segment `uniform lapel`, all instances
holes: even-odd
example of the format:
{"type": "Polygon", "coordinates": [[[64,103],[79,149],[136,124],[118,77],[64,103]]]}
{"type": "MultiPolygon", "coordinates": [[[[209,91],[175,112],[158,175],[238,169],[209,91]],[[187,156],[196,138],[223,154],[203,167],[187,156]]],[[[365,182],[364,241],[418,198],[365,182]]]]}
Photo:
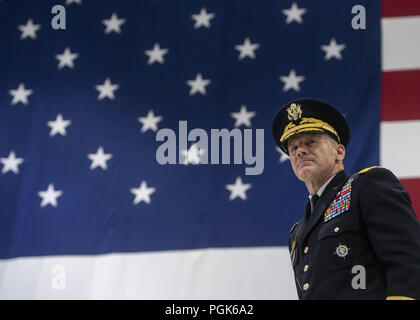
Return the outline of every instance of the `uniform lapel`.
{"type": "Polygon", "coordinates": [[[310,206],[310,202],[308,201],[306,204],[305,208],[305,212],[303,218],[297,227],[298,227],[297,231],[296,232],[296,237],[300,239],[304,238],[303,237],[304,232],[308,223],[308,220],[310,216],[310,212],[311,208],[310,206]]]}
{"type": "MultiPolygon", "coordinates": [[[[329,205],[334,199],[336,195],[349,176],[345,171],[341,171],[332,179],[325,189],[315,206],[314,211],[306,222],[301,231],[302,238],[306,238],[306,237],[310,232],[319,220],[329,205]]],[[[308,207],[309,201],[307,205],[308,207]]]]}

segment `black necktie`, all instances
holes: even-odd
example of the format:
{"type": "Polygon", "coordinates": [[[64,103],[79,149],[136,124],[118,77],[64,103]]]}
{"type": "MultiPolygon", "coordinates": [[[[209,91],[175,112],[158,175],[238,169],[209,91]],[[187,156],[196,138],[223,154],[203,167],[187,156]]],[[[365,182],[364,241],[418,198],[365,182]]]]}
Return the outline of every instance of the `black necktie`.
{"type": "Polygon", "coordinates": [[[317,200],[318,202],[319,196],[316,194],[312,196],[310,200],[311,202],[311,213],[313,213],[317,200]]]}

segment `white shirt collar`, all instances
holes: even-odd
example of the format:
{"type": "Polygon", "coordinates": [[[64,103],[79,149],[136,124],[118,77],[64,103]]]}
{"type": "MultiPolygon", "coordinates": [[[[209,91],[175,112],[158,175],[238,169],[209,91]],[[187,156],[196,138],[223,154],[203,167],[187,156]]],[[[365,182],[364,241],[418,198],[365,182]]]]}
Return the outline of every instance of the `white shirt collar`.
{"type": "MultiPolygon", "coordinates": [[[[335,176],[335,175],[333,176],[323,184],[317,192],[317,194],[320,198],[322,194],[326,187],[329,183],[335,176]]],[[[309,195],[310,200],[312,197],[312,195],[309,195]]]]}

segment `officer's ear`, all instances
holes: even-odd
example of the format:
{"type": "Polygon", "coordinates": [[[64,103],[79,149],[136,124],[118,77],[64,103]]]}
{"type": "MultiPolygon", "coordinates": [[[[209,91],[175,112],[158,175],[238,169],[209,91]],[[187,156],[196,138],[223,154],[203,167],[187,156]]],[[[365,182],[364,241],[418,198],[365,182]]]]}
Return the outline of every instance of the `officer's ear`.
{"type": "Polygon", "coordinates": [[[336,146],[337,156],[337,160],[342,161],[344,160],[346,152],[344,145],[340,144],[337,144],[336,146]]]}
{"type": "Polygon", "coordinates": [[[330,144],[332,148],[336,150],[336,160],[341,161],[343,161],[346,153],[344,145],[340,144],[335,138],[331,137],[331,135],[324,135],[327,137],[330,144]]]}

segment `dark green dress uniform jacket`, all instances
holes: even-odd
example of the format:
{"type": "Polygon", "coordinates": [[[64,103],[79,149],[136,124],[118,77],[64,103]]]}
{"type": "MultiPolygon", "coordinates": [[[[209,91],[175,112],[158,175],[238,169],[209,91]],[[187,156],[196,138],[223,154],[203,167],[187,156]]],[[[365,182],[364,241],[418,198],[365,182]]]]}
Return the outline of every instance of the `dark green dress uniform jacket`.
{"type": "Polygon", "coordinates": [[[310,204],[308,200],[303,219],[292,227],[289,240],[289,249],[295,276],[295,280],[299,299],[420,299],[420,224],[413,210],[409,196],[396,177],[387,169],[376,167],[363,170],[351,177],[343,171],[339,172],[330,182],[315,205],[313,213],[310,213],[310,204]]]}

